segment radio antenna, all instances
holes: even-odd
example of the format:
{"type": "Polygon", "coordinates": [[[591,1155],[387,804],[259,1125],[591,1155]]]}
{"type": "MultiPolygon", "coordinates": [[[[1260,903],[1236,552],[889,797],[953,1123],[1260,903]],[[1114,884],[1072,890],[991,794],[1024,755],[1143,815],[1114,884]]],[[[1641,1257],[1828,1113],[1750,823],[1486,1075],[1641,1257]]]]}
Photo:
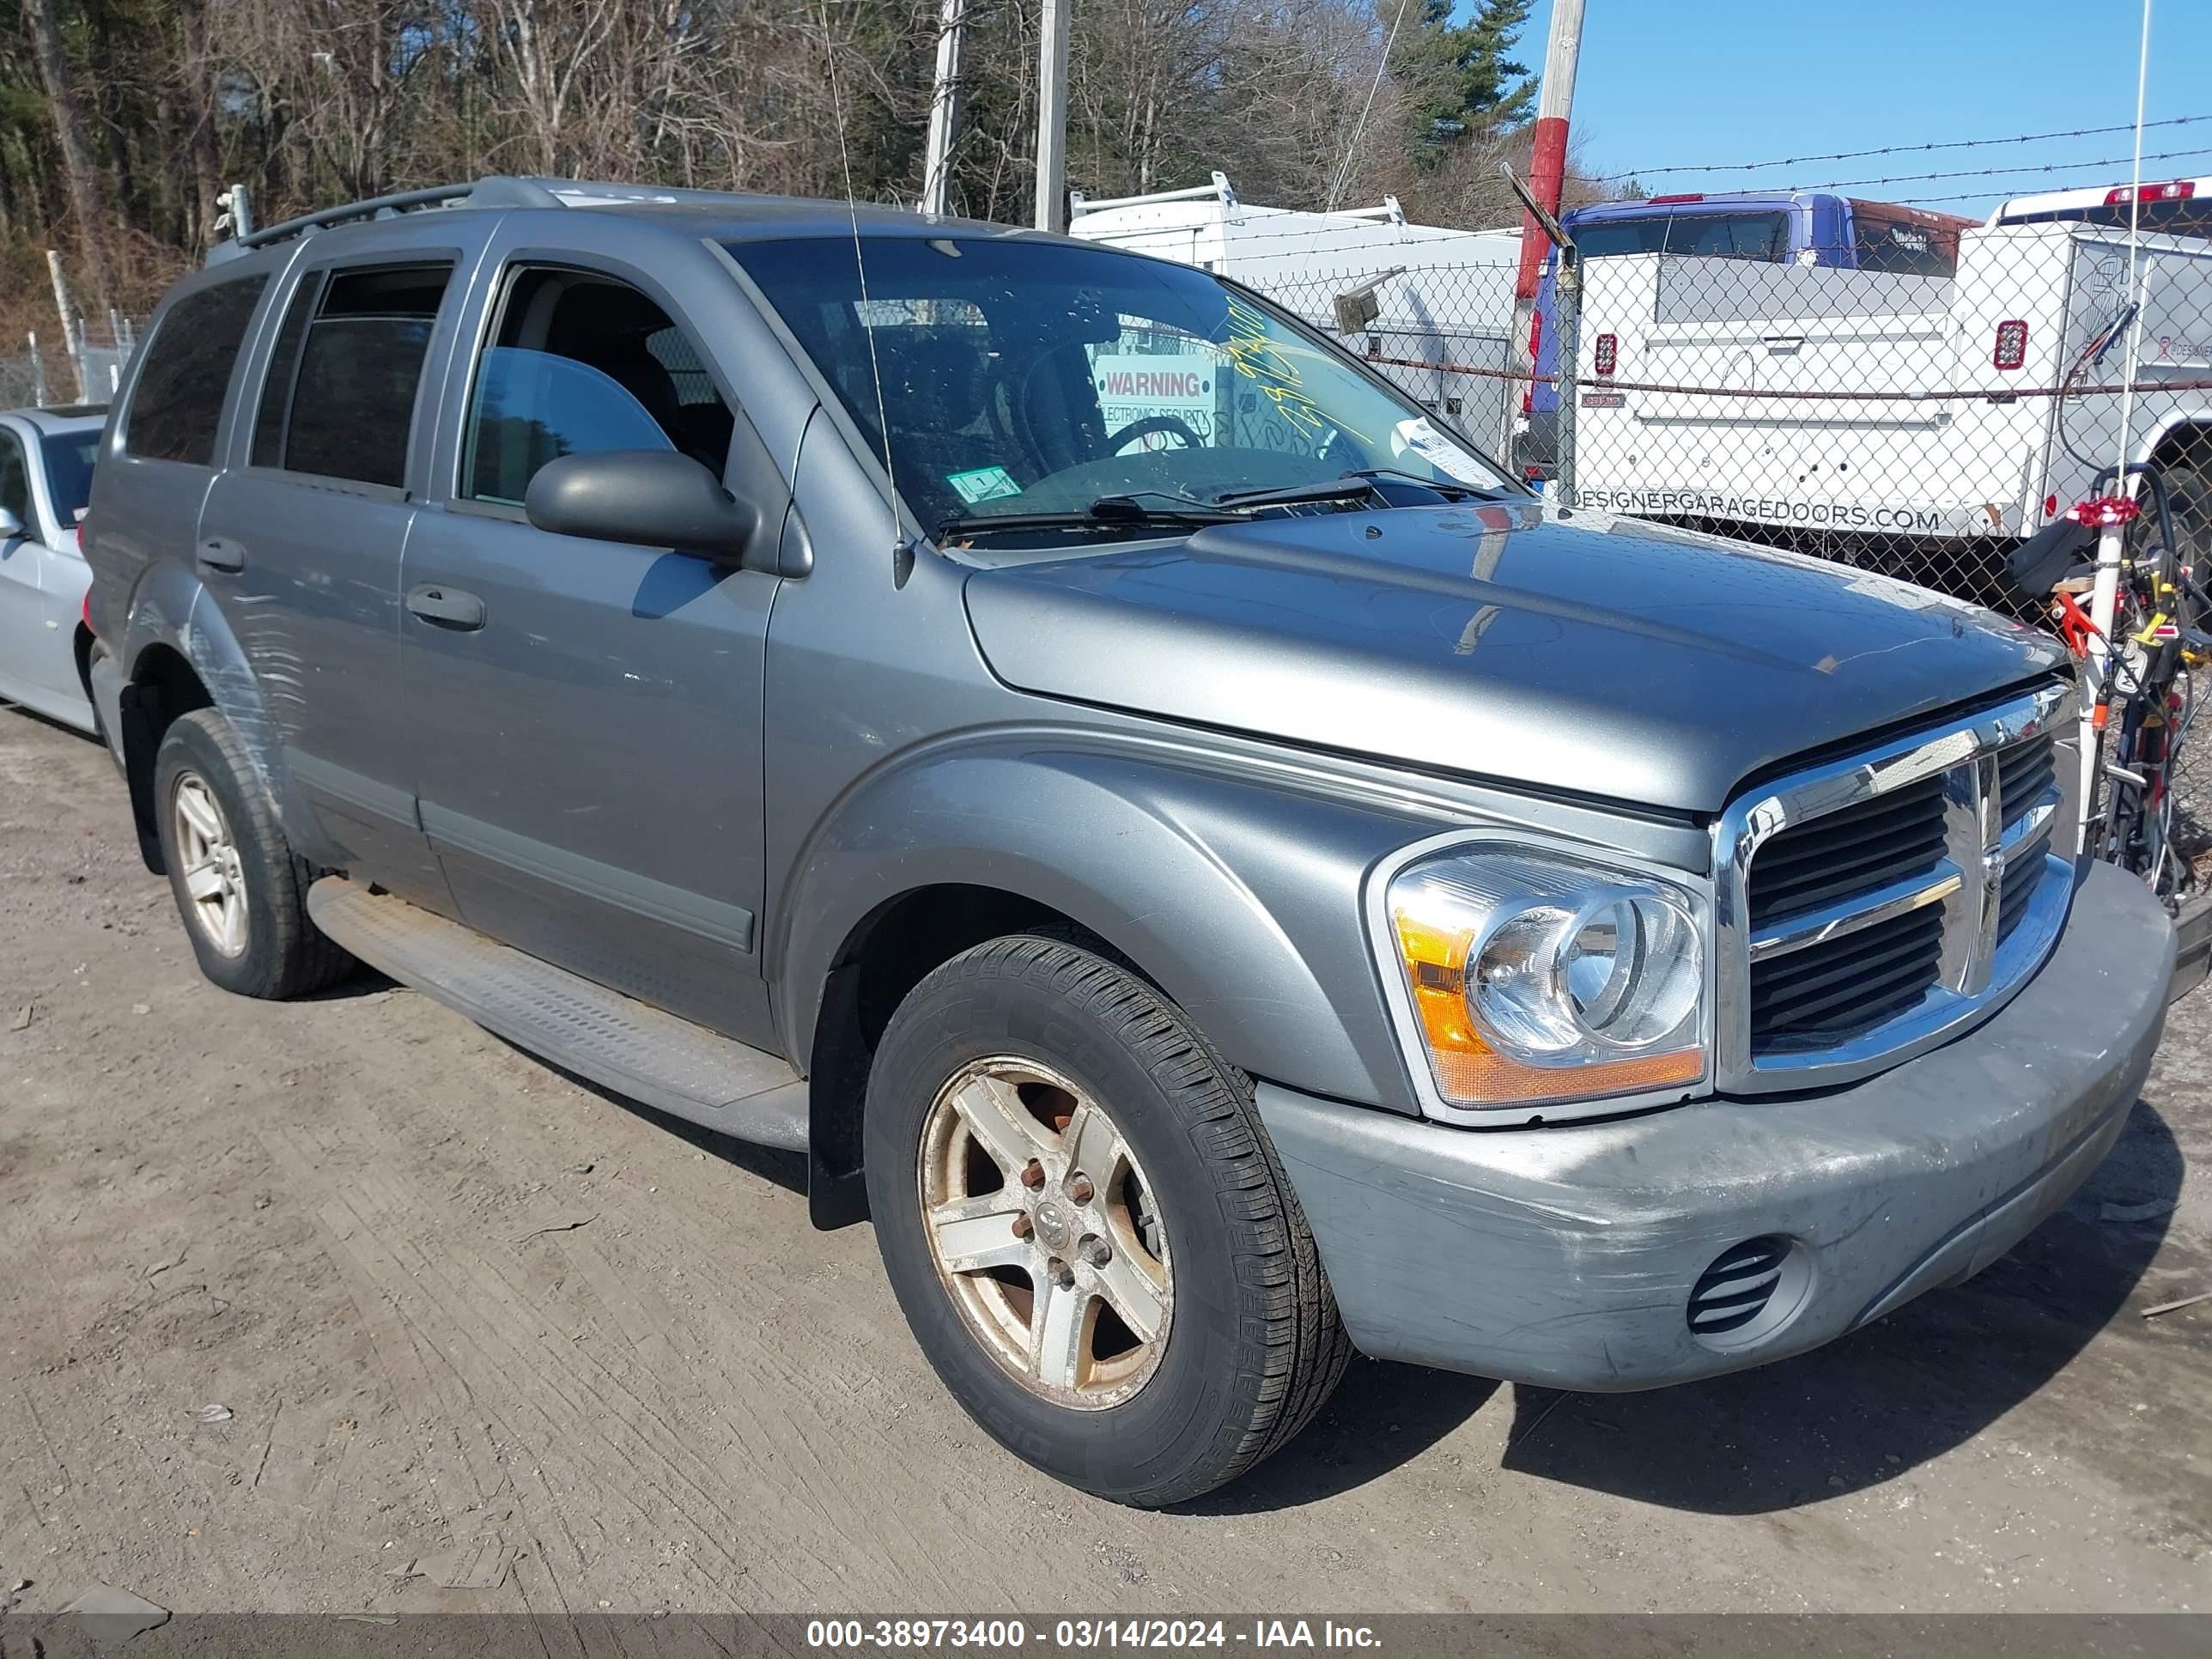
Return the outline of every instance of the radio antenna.
{"type": "Polygon", "coordinates": [[[836,125],[844,186],[854,253],[860,298],[857,317],[866,341],[882,444],[885,501],[890,518],[895,582],[902,587],[911,568],[913,550],[902,532],[884,383],[876,345],[861,236],[836,59],[836,47],[830,27],[828,0],[819,0],[833,115],[836,125]]]}

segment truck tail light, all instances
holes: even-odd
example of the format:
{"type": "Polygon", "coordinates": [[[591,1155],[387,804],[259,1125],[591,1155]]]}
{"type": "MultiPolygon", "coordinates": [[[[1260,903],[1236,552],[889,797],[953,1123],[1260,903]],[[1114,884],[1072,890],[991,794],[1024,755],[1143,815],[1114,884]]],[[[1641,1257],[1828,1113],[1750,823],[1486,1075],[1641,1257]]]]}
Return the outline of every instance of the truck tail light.
{"type": "Polygon", "coordinates": [[[1521,402],[1521,412],[1525,416],[1533,415],[1533,387],[1524,389],[1521,402]]]}
{"type": "Polygon", "coordinates": [[[82,623],[88,633],[94,632],[90,607],[91,602],[91,589],[88,586],[83,599],[81,610],[81,617],[82,623]]]}
{"type": "Polygon", "coordinates": [[[1991,361],[1994,368],[2002,371],[2018,370],[2024,365],[2028,331],[2027,321],[2021,319],[2007,319],[1997,324],[1991,361]]]}
{"type": "Polygon", "coordinates": [[[1537,358],[1541,343],[1543,321],[1541,311],[1531,310],[1528,349],[1532,362],[1537,358]]]}
{"type": "Polygon", "coordinates": [[[2105,206],[2127,205],[2131,200],[2141,203],[2171,200],[2187,200],[2194,198],[2196,181],[2192,179],[2182,179],[2162,184],[2115,187],[2105,197],[2105,206]]]}
{"type": "Polygon", "coordinates": [[[1595,374],[1603,376],[1609,376],[1614,374],[1617,366],[1619,344],[1617,334],[1607,332],[1599,334],[1595,339],[1594,352],[1594,366],[1595,374]]]}

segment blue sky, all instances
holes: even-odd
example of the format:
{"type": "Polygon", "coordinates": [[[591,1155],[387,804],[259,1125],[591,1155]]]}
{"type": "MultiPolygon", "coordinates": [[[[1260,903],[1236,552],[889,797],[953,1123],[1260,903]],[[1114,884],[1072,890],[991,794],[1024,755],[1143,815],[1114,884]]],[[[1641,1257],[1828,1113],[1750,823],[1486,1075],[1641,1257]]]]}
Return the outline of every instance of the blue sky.
{"type": "MultiPolygon", "coordinates": [[[[2134,118],[2140,0],[1588,0],[1572,125],[1583,164],[1602,173],[1632,173],[1651,192],[1809,185],[1966,169],[2061,165],[2052,173],[1850,185],[1845,193],[1878,199],[1927,201],[1944,210],[1983,217],[2003,197],[2127,177],[2131,137],[2125,133],[1738,172],[1658,172],[1676,164],[1724,163],[2122,125],[2134,118]]],[[[2204,0],[2154,0],[2147,119],[2212,114],[2212,4],[2204,0]]],[[[2212,176],[2212,120],[2147,130],[2143,150],[2204,152],[2144,163],[2147,179],[2212,176]]],[[[1541,69],[1550,0],[1537,0],[1516,54],[1533,71],[1541,69]]]]}

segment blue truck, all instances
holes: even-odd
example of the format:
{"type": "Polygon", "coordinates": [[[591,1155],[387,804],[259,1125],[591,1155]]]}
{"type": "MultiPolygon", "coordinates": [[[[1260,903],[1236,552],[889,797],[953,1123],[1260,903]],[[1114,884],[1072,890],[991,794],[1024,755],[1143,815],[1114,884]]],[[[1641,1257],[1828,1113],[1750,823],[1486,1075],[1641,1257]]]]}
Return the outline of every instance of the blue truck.
{"type": "MultiPolygon", "coordinates": [[[[1906,206],[1813,191],[1765,191],[1718,194],[1670,194],[1584,206],[1563,215],[1561,222],[1586,260],[1626,254],[1659,253],[1883,271],[1911,276],[1950,276],[1956,270],[1960,233],[1976,221],[1906,206]]],[[[1556,411],[1555,252],[1546,259],[1531,324],[1530,349],[1538,376],[1522,399],[1525,422],[1516,455],[1529,476],[1547,476],[1556,459],[1556,411]]]]}

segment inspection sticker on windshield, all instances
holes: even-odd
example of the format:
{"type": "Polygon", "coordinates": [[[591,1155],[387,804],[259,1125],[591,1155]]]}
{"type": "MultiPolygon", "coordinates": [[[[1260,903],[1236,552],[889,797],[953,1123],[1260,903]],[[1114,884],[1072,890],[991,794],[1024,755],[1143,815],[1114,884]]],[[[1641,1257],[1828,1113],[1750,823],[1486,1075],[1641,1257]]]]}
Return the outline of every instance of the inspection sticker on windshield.
{"type": "Polygon", "coordinates": [[[1399,422],[1392,432],[1394,459],[1409,450],[1450,477],[1463,483],[1486,484],[1496,482],[1492,474],[1462,446],[1442,433],[1424,417],[1399,422]]]}
{"type": "Polygon", "coordinates": [[[946,481],[968,504],[1019,495],[1022,489],[1003,466],[994,465],[947,475],[946,481]]]}

